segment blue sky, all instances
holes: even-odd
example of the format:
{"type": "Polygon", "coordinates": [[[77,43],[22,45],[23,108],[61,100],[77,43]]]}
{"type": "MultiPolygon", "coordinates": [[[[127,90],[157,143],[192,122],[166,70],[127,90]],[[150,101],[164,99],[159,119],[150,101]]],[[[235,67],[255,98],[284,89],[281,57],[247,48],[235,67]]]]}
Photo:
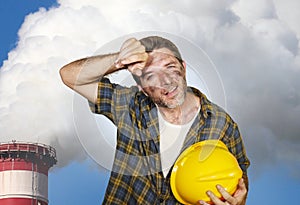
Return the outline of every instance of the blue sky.
{"type": "MultiPolygon", "coordinates": [[[[294,160],[285,156],[290,153],[282,150],[288,150],[289,145],[293,149],[298,146],[299,130],[296,129],[295,143],[289,144],[283,140],[278,144],[273,142],[268,144],[268,148],[256,150],[267,144],[256,142],[253,140],[245,139],[246,145],[249,150],[249,157],[252,162],[249,172],[250,182],[250,190],[247,205],[267,204],[299,204],[298,195],[300,191],[299,160],[294,160]],[[261,150],[268,150],[264,152],[261,150]]],[[[82,158],[68,161],[58,168],[52,169],[49,175],[49,200],[51,205],[67,205],[98,204],[102,201],[104,192],[108,179],[109,172],[101,168],[90,158],[86,155],[87,159],[82,158]]],[[[0,21],[2,29],[0,33],[0,43],[1,47],[0,54],[0,65],[2,66],[3,61],[7,60],[8,54],[18,44],[18,37],[17,33],[24,21],[25,16],[31,13],[37,12],[40,7],[50,8],[52,6],[58,6],[55,0],[28,0],[24,1],[16,0],[9,0],[1,3],[0,10],[0,21]]],[[[246,129],[244,123],[241,123],[241,130],[248,134],[255,132],[256,126],[251,129],[246,129]]],[[[265,132],[270,138],[278,131],[274,127],[273,133],[265,132]]],[[[229,105],[228,109],[234,112],[234,106],[229,105]]],[[[295,159],[300,157],[298,155],[294,155],[295,159]]],[[[243,118],[236,117],[238,119],[243,120],[243,118]]],[[[268,142],[268,138],[263,141],[268,142]]],[[[274,120],[271,117],[269,121],[274,120]]],[[[291,151],[292,154],[297,153],[291,151]]],[[[226,33],[232,35],[233,33],[226,33]]]]}
{"type": "Polygon", "coordinates": [[[56,1],[45,0],[41,1],[35,0],[22,1],[14,0],[2,2],[0,9],[2,18],[0,20],[1,25],[5,27],[0,34],[1,56],[1,67],[3,60],[7,59],[7,55],[10,50],[14,48],[18,39],[17,33],[20,27],[24,21],[25,16],[32,12],[36,11],[41,7],[48,7],[56,4],[56,1]]]}

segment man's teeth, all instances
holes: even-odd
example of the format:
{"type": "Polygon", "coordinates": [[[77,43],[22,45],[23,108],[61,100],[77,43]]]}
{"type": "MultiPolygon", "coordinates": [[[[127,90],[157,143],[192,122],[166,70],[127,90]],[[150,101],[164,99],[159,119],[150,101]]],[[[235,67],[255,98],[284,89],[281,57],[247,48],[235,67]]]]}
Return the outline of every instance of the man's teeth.
{"type": "Polygon", "coordinates": [[[174,88],[170,90],[172,91],[168,91],[170,92],[172,92],[178,87],[172,87],[174,88]]]}
{"type": "Polygon", "coordinates": [[[164,94],[167,95],[175,90],[177,87],[173,87],[172,89],[168,90],[166,90],[164,94]]]}

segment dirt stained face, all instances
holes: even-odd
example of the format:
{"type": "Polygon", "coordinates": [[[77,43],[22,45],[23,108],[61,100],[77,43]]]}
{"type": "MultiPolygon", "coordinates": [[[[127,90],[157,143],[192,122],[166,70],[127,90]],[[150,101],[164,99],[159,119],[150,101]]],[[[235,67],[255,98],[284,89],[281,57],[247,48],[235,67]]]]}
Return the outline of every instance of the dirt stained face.
{"type": "Polygon", "coordinates": [[[149,53],[149,57],[146,65],[140,78],[142,90],[159,106],[169,108],[174,108],[181,105],[184,101],[186,94],[187,88],[186,75],[186,71],[185,62],[181,63],[173,54],[170,50],[165,48],[161,48],[153,51],[149,53]]]}

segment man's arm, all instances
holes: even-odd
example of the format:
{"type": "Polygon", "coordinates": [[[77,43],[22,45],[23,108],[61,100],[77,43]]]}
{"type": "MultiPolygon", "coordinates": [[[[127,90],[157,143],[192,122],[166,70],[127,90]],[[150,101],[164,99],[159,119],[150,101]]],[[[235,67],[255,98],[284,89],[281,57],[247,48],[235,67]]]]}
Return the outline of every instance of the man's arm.
{"type": "Polygon", "coordinates": [[[60,69],[60,73],[63,83],[86,98],[90,101],[95,103],[97,98],[98,81],[104,76],[122,69],[127,68],[130,72],[135,73],[139,70],[143,69],[147,61],[148,55],[145,51],[145,49],[138,40],[132,38],[125,41],[121,47],[120,51],[118,53],[103,55],[94,56],[81,59],[70,63],[64,66],[60,69]]]}
{"type": "Polygon", "coordinates": [[[117,71],[117,69],[114,65],[114,61],[118,58],[118,54],[110,54],[106,55],[103,55],[84,58],[70,63],[64,66],[60,69],[60,73],[63,83],[86,98],[92,102],[96,102],[98,80],[102,78],[105,75],[117,71]]]}

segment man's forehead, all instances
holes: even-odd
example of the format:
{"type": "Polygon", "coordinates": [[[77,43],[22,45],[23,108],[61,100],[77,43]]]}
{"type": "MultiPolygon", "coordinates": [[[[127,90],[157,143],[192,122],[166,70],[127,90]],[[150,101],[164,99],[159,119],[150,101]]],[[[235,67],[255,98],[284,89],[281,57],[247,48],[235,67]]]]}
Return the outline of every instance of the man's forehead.
{"type": "Polygon", "coordinates": [[[174,56],[174,54],[170,49],[166,48],[160,48],[159,49],[155,49],[149,53],[152,54],[163,54],[170,55],[174,56]]]}
{"type": "Polygon", "coordinates": [[[159,63],[163,63],[167,61],[177,60],[173,53],[169,49],[165,48],[161,48],[159,49],[153,50],[153,51],[149,53],[149,56],[147,64],[148,66],[154,64],[159,63]]]}

